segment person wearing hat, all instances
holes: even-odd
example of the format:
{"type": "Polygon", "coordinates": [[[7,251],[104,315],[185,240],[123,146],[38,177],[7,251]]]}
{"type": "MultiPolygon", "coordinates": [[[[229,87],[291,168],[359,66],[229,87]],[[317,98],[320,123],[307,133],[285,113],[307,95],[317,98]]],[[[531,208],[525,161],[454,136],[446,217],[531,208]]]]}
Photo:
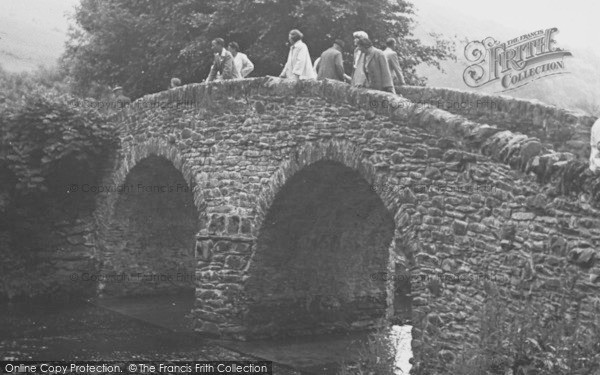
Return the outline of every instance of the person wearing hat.
{"type": "Polygon", "coordinates": [[[344,81],[347,76],[344,71],[342,52],[345,44],[341,39],[336,39],[331,47],[322,53],[315,68],[317,73],[317,79],[321,80],[325,79],[329,79],[341,81],[344,81]]]}
{"type": "Polygon", "coordinates": [[[112,90],[115,97],[115,101],[120,108],[122,108],[130,104],[131,102],[130,98],[124,95],[123,93],[123,89],[121,86],[117,86],[112,90]]]}
{"type": "Polygon", "coordinates": [[[299,30],[295,29],[289,32],[288,39],[291,46],[287,61],[281,74],[280,77],[294,80],[303,79],[315,79],[316,77],[309,51],[307,45],[302,41],[303,35],[299,30]]]}
{"type": "Polygon", "coordinates": [[[395,50],[396,40],[393,38],[388,38],[386,42],[387,47],[383,52],[388,62],[389,67],[394,83],[398,85],[406,85],[405,81],[399,62],[398,54],[395,50]]]}

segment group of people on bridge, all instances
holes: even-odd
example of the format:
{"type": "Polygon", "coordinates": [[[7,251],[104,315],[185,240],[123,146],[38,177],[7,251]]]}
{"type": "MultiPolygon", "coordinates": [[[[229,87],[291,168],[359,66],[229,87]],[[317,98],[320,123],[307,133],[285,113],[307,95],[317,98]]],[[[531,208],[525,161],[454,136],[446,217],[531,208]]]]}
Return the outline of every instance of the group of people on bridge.
{"type": "MultiPolygon", "coordinates": [[[[353,86],[385,91],[395,93],[395,85],[406,85],[400,65],[398,55],[395,50],[396,40],[392,38],[387,38],[385,51],[375,47],[365,31],[357,31],[353,33],[354,43],[353,76],[346,74],[343,63],[344,40],[335,39],[332,46],[323,52],[313,65],[308,47],[303,41],[303,35],[301,31],[294,29],[289,32],[288,37],[290,48],[287,60],[280,77],[293,80],[312,79],[330,79],[349,83],[353,86]]],[[[240,79],[247,77],[254,69],[254,65],[247,55],[241,52],[238,43],[231,41],[225,49],[225,41],[221,38],[217,38],[211,41],[211,47],[214,57],[210,72],[205,82],[209,82],[217,80],[240,79]]],[[[600,173],[600,118],[591,129],[591,150],[589,168],[592,172],[600,173]]],[[[118,102],[124,106],[130,103],[129,98],[123,95],[123,87],[116,87],[113,91],[118,102]]],[[[170,88],[181,86],[181,80],[177,78],[171,78],[170,88]]]]}
{"type": "MultiPolygon", "coordinates": [[[[345,47],[344,40],[336,39],[331,47],[322,53],[313,64],[307,45],[303,41],[303,35],[301,31],[294,29],[289,32],[288,37],[290,48],[287,60],[280,77],[293,80],[310,79],[331,79],[349,83],[355,86],[391,92],[395,93],[394,85],[404,85],[405,81],[400,65],[398,55],[394,48],[397,41],[393,38],[388,38],[385,51],[374,47],[367,33],[363,31],[353,32],[354,46],[353,72],[351,76],[347,75],[344,69],[342,53],[345,47]]],[[[217,38],[212,41],[212,51],[215,56],[206,82],[222,79],[239,79],[244,78],[253,71],[254,66],[247,56],[239,51],[239,45],[235,42],[230,42],[227,49],[223,38],[217,38]]]]}
{"type": "MultiPolygon", "coordinates": [[[[303,41],[303,33],[295,28],[289,32],[288,37],[290,48],[287,60],[280,77],[293,80],[316,79],[330,79],[349,83],[353,86],[385,91],[395,93],[395,86],[405,84],[405,80],[400,66],[398,54],[394,49],[397,41],[393,38],[388,38],[386,42],[386,49],[382,50],[375,47],[366,32],[362,31],[353,32],[354,44],[353,71],[351,76],[345,73],[343,61],[344,41],[336,38],[331,47],[324,51],[313,64],[308,47],[303,41]]],[[[254,65],[247,55],[241,52],[238,43],[232,41],[226,47],[224,39],[218,38],[211,41],[211,49],[214,55],[213,62],[208,76],[204,82],[209,82],[217,80],[242,79],[247,77],[254,69],[254,65]]],[[[113,89],[117,101],[124,106],[131,102],[128,97],[123,95],[123,88],[119,86],[113,89]]],[[[169,88],[174,88],[181,85],[181,79],[172,77],[169,88]]]]}

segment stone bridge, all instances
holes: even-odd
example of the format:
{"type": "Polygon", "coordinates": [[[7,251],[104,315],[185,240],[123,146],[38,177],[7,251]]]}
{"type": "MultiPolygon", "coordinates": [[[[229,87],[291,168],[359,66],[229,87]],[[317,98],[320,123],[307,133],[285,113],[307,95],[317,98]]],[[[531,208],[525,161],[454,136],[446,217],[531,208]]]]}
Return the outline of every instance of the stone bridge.
{"type": "Polygon", "coordinates": [[[103,274],[142,274],[119,284],[103,280],[98,287],[101,293],[126,295],[195,290],[194,318],[197,331],[240,338],[308,334],[366,329],[383,324],[411,322],[416,368],[451,361],[465,345],[475,345],[479,339],[479,311],[489,295],[489,285],[496,285],[508,306],[522,305],[524,293],[539,309],[556,310],[566,287],[580,296],[584,318],[589,318],[600,289],[598,255],[600,220],[595,202],[595,180],[585,170],[587,139],[593,119],[534,102],[430,88],[403,87],[397,95],[354,88],[334,81],[290,83],[271,77],[191,85],[141,98],[114,117],[122,141],[105,173],[96,202],[91,251],[103,274]]]}

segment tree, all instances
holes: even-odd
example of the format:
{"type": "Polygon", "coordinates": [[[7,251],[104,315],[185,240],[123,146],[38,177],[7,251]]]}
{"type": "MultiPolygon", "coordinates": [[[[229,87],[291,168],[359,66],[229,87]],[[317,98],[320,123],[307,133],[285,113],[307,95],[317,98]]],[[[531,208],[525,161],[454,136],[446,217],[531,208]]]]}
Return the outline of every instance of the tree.
{"type": "Polygon", "coordinates": [[[257,75],[279,75],[287,58],[288,49],[285,45],[289,31],[294,28],[301,29],[314,61],[338,37],[346,42],[345,54],[346,69],[349,73],[352,65],[353,45],[352,32],[359,30],[366,31],[375,45],[384,48],[386,38],[394,37],[399,41],[397,49],[401,58],[401,63],[409,82],[413,84],[424,84],[425,80],[417,76],[415,68],[420,63],[432,64],[439,68],[439,60],[452,58],[453,44],[438,37],[436,46],[425,46],[419,40],[412,38],[413,21],[411,16],[415,14],[411,3],[403,0],[260,0],[222,0],[215,3],[215,12],[206,32],[210,36],[223,36],[228,40],[236,40],[242,48],[247,48],[248,53],[255,62],[257,75]]]}
{"type": "Polygon", "coordinates": [[[279,75],[288,55],[287,36],[292,27],[302,30],[314,61],[337,37],[347,42],[345,54],[346,68],[350,72],[353,52],[352,33],[358,30],[365,30],[376,45],[382,48],[387,37],[396,37],[399,41],[397,48],[408,83],[424,84],[425,80],[416,74],[415,67],[422,62],[439,67],[439,61],[453,57],[453,44],[438,37],[434,46],[426,46],[412,36],[413,21],[411,17],[414,13],[412,4],[405,0],[208,0],[203,1],[185,0],[83,0],[74,17],[76,24],[71,33],[64,62],[80,92],[89,91],[94,81],[106,85],[124,84],[128,93],[134,97],[165,89],[171,76],[178,76],[185,82],[201,82],[206,76],[211,64],[210,41],[218,36],[228,41],[237,41],[255,64],[255,75],[279,75]]]}
{"type": "Polygon", "coordinates": [[[66,51],[62,59],[63,66],[68,70],[77,94],[95,96],[101,89],[94,85],[124,86],[127,94],[135,98],[145,94],[164,90],[173,76],[181,77],[186,82],[202,80],[198,72],[203,71],[203,64],[197,61],[198,56],[182,53],[185,47],[189,45],[202,34],[208,23],[208,15],[213,12],[209,1],[179,0],[82,0],[74,16],[75,25],[71,26],[66,51]]]}

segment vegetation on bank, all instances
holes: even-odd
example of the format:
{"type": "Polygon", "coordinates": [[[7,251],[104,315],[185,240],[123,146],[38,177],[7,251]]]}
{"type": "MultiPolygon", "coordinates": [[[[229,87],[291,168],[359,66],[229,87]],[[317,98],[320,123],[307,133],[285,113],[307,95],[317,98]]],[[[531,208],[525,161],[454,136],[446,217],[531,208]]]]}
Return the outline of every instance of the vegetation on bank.
{"type": "Polygon", "coordinates": [[[357,355],[356,361],[349,363],[343,362],[337,375],[365,375],[388,374],[396,374],[396,343],[391,331],[388,327],[378,329],[367,337],[366,341],[362,342],[357,355]]]}
{"type": "MultiPolygon", "coordinates": [[[[413,368],[416,375],[450,374],[457,375],[595,375],[600,373],[600,297],[580,296],[568,287],[563,287],[561,300],[549,306],[535,305],[525,297],[512,303],[506,303],[499,289],[491,285],[487,285],[488,296],[479,313],[479,344],[475,347],[465,347],[456,357],[445,348],[438,344],[421,350],[421,359],[438,358],[439,368],[435,369],[413,368]],[[582,312],[583,303],[593,303],[594,307],[591,314],[584,318],[582,312]]],[[[395,363],[394,345],[389,329],[374,332],[363,347],[356,363],[344,364],[339,375],[352,375],[393,374],[395,363]]]]}
{"type": "Polygon", "coordinates": [[[76,98],[68,93],[67,84],[59,72],[42,69],[33,74],[11,74],[0,70],[0,246],[3,258],[0,271],[0,299],[22,296],[28,297],[45,294],[56,288],[51,269],[44,271],[53,248],[54,225],[64,221],[74,221],[90,212],[93,206],[93,196],[69,193],[68,184],[96,183],[101,169],[111,148],[115,143],[115,135],[105,116],[92,108],[73,104],[76,98]]]}
{"type": "Polygon", "coordinates": [[[481,310],[480,344],[477,348],[463,351],[449,369],[451,373],[459,375],[477,375],[481,374],[500,375],[594,375],[600,373],[600,298],[595,301],[595,310],[590,317],[585,318],[581,313],[585,298],[589,300],[591,296],[581,296],[567,287],[563,287],[561,300],[550,309],[546,306],[536,306],[526,298],[507,304],[498,289],[491,288],[489,297],[481,310]]]}
{"type": "Polygon", "coordinates": [[[73,158],[83,163],[93,164],[92,160],[101,156],[110,142],[113,135],[104,115],[89,106],[78,105],[75,97],[67,93],[63,82],[54,79],[54,71],[45,76],[42,71],[33,76],[4,74],[0,73],[0,84],[4,98],[0,114],[1,137],[0,162],[14,174],[17,181],[15,188],[20,194],[35,194],[41,192],[46,192],[50,189],[49,180],[62,161],[73,158]]]}

